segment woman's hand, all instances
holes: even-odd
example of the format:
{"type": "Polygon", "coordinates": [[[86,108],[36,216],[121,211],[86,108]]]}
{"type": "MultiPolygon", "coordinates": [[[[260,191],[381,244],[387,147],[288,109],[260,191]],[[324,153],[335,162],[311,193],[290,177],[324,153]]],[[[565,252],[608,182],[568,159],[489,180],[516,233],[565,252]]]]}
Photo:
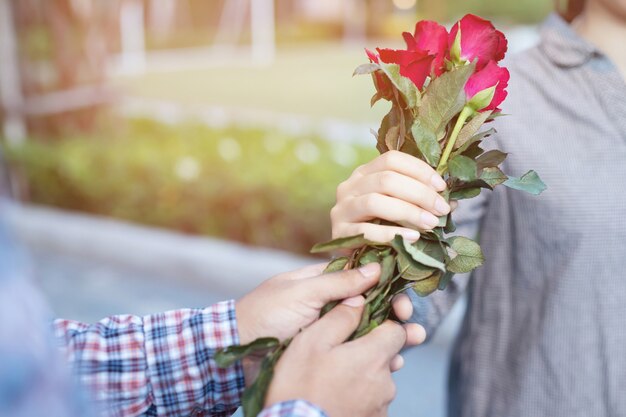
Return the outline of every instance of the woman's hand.
{"type": "Polygon", "coordinates": [[[451,207],[438,193],[446,189],[446,183],[436,171],[426,163],[410,155],[397,151],[389,151],[370,162],[357,168],[350,177],[337,188],[337,201],[331,212],[332,232],[333,238],[345,237],[364,234],[367,239],[378,242],[387,242],[393,239],[398,233],[411,241],[416,241],[420,235],[417,230],[430,230],[438,225],[438,216],[449,214],[451,207]],[[372,219],[380,219],[395,223],[401,226],[387,226],[370,223],[372,219]]]}

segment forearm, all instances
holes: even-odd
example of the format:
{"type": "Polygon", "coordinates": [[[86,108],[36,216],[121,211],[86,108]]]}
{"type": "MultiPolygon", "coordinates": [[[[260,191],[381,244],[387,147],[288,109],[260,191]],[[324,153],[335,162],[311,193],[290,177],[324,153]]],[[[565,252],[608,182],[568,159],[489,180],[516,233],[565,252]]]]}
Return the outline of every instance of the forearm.
{"type": "Polygon", "coordinates": [[[150,410],[160,416],[201,415],[228,416],[238,407],[241,393],[244,387],[243,371],[239,362],[228,369],[220,369],[212,359],[216,350],[239,342],[233,301],[228,301],[200,310],[178,310],[143,317],[131,316],[116,316],[105,319],[93,325],[61,320],[55,321],[55,331],[74,369],[82,381],[94,394],[98,402],[116,415],[129,416],[140,415],[150,410]]]}

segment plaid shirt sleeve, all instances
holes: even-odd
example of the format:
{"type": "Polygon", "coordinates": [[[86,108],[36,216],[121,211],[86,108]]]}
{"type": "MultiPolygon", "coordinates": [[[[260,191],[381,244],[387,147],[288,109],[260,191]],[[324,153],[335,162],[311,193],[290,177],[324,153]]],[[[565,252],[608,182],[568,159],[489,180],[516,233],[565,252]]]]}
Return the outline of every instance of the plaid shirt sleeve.
{"type": "Polygon", "coordinates": [[[240,397],[245,385],[242,366],[238,363],[227,369],[220,369],[212,359],[217,349],[239,343],[234,301],[225,301],[205,309],[185,309],[141,317],[135,316],[112,316],[93,325],[59,319],[55,323],[55,332],[67,357],[81,380],[92,392],[95,400],[107,416],[210,416],[215,417],[230,416],[239,405],[240,397]]]}
{"type": "Polygon", "coordinates": [[[299,400],[294,400],[275,404],[272,406],[263,410],[257,417],[328,417],[325,413],[317,407],[307,401],[299,400]]]}

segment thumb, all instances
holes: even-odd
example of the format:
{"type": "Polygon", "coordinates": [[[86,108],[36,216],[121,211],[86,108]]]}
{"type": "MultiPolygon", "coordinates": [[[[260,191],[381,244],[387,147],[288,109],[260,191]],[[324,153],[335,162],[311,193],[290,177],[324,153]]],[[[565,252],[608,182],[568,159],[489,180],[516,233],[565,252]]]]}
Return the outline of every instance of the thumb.
{"type": "Polygon", "coordinates": [[[322,305],[331,301],[340,300],[356,296],[361,294],[376,284],[380,278],[381,268],[378,263],[371,263],[357,269],[336,272],[307,279],[307,293],[322,305]]]}
{"type": "Polygon", "coordinates": [[[361,319],[364,307],[364,299],[361,295],[346,299],[317,321],[310,326],[303,332],[303,336],[310,339],[314,345],[322,346],[328,349],[343,343],[357,328],[361,319]]]}

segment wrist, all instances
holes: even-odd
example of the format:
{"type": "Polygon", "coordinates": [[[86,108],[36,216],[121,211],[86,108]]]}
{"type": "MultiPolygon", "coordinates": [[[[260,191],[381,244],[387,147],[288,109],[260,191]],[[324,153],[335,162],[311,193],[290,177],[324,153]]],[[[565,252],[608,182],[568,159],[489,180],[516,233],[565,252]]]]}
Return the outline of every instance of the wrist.
{"type": "Polygon", "coordinates": [[[237,331],[239,338],[239,345],[246,345],[254,341],[257,337],[253,329],[254,329],[253,318],[254,316],[247,305],[248,304],[245,295],[242,299],[235,302],[235,310],[237,326],[237,331]]]}

